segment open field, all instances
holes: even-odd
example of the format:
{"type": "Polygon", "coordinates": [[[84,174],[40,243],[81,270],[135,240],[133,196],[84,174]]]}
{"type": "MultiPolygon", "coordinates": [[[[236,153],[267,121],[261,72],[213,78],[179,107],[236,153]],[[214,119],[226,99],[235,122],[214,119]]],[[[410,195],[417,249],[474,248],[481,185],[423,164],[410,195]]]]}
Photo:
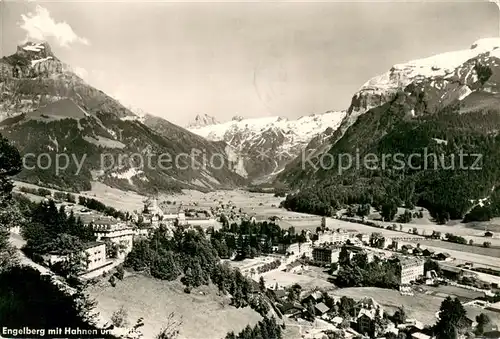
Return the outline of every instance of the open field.
{"type": "Polygon", "coordinates": [[[129,321],[133,324],[139,317],[144,317],[145,326],[141,328],[145,338],[154,338],[166,324],[166,319],[171,312],[175,312],[177,318],[182,317],[183,324],[180,329],[180,338],[189,339],[221,339],[230,331],[238,332],[248,325],[255,325],[262,317],[249,307],[238,309],[228,305],[230,299],[218,295],[216,287],[210,286],[204,286],[194,290],[189,294],[184,293],[182,284],[178,282],[166,282],[138,275],[132,275],[117,283],[116,288],[109,285],[105,287],[93,286],[90,290],[90,295],[98,301],[97,309],[103,318],[110,319],[112,314],[123,305],[129,316],[129,321]],[[202,290],[206,295],[198,294],[202,290]]]}
{"type": "MultiPolygon", "coordinates": [[[[146,197],[140,195],[135,192],[129,191],[125,191],[110,187],[98,182],[92,182],[92,191],[88,191],[77,193],[71,193],[77,196],[83,196],[96,199],[107,205],[123,211],[131,211],[143,209],[143,201],[146,197]]],[[[15,181],[15,187],[20,187],[22,186],[32,188],[39,188],[40,186],[22,182],[15,181]]],[[[28,194],[30,198],[32,198],[36,201],[40,201],[44,198],[32,194],[28,194]]],[[[47,188],[49,190],[56,193],[58,190],[47,188]]]]}
{"type": "MultiPolygon", "coordinates": [[[[261,217],[279,216],[283,219],[280,223],[281,227],[286,228],[293,226],[299,231],[303,229],[314,230],[320,225],[321,217],[304,213],[292,212],[278,207],[283,198],[275,197],[271,194],[265,193],[254,193],[243,190],[217,191],[205,193],[185,189],[182,194],[162,195],[158,199],[181,202],[186,205],[196,203],[200,206],[210,207],[215,205],[220,201],[227,203],[231,202],[247,213],[254,213],[261,217]]],[[[462,236],[468,240],[473,240],[476,244],[481,244],[485,241],[491,242],[493,246],[500,246],[500,234],[496,234],[492,239],[483,237],[485,229],[495,232],[500,230],[500,218],[496,218],[489,222],[464,224],[455,221],[449,222],[449,225],[438,225],[433,222],[428,212],[424,210],[424,217],[420,219],[414,219],[408,224],[402,224],[402,232],[374,228],[369,226],[347,222],[332,218],[327,218],[327,226],[331,229],[341,228],[358,230],[363,233],[370,233],[375,231],[382,232],[385,236],[394,237],[405,237],[415,227],[420,234],[430,234],[434,231],[438,231],[444,234],[449,232],[462,236]]],[[[85,195],[94,197],[106,204],[121,209],[132,210],[141,209],[144,197],[132,192],[126,192],[112,188],[100,183],[92,183],[92,192],[85,192],[85,195]]],[[[371,213],[370,219],[378,218],[378,213],[371,213]]],[[[379,222],[385,226],[391,225],[395,222],[379,222]]],[[[472,253],[481,254],[477,251],[472,253]]],[[[496,254],[491,256],[500,257],[496,254]]],[[[397,211],[402,213],[403,209],[397,211]]]]}
{"type": "MultiPolygon", "coordinates": [[[[231,202],[246,212],[255,213],[261,216],[269,216],[278,215],[298,228],[315,229],[319,224],[321,217],[304,213],[287,211],[278,207],[283,198],[277,197],[268,193],[255,193],[237,189],[235,190],[216,191],[205,193],[192,190],[186,190],[178,194],[161,194],[158,200],[169,200],[185,204],[192,204],[196,202],[199,206],[211,207],[220,202],[226,203],[231,202]]],[[[408,233],[412,228],[416,227],[419,233],[431,234],[433,230],[443,233],[449,232],[463,236],[468,240],[472,239],[476,244],[485,241],[489,241],[500,246],[500,218],[495,218],[487,222],[476,222],[465,224],[455,221],[451,221],[446,225],[436,225],[425,209],[423,218],[413,220],[407,224],[402,224],[404,233],[408,233]],[[493,238],[484,238],[485,229],[496,233],[493,238]]],[[[142,208],[142,202],[146,197],[135,192],[116,189],[98,182],[92,182],[92,191],[79,193],[83,195],[93,197],[114,208],[131,211],[142,208]]],[[[379,213],[373,210],[368,219],[375,220],[380,217],[379,213]]],[[[15,184],[30,187],[38,187],[38,186],[21,182],[15,184]]],[[[378,221],[386,226],[395,223],[378,221]]],[[[331,229],[338,220],[327,218],[333,223],[331,229]]],[[[404,213],[404,209],[398,208],[398,214],[404,213]]],[[[368,231],[373,229],[367,226],[368,231]]]]}
{"type": "Polygon", "coordinates": [[[458,297],[462,302],[472,300],[476,298],[484,296],[484,293],[455,286],[449,285],[441,285],[437,287],[424,285],[421,285],[421,288],[425,290],[429,295],[444,294],[449,295],[453,297],[458,297]]]}
{"type": "MultiPolygon", "coordinates": [[[[418,233],[430,235],[434,231],[441,232],[443,236],[447,233],[452,233],[464,237],[467,241],[472,240],[476,243],[482,244],[484,241],[488,241],[495,245],[500,246],[500,233],[495,234],[493,238],[488,238],[484,237],[485,229],[494,232],[500,231],[500,222],[500,221],[494,221],[498,218],[486,223],[469,223],[465,224],[457,221],[451,221],[446,225],[437,225],[429,219],[425,217],[426,214],[424,213],[424,218],[420,219],[413,219],[409,224],[402,224],[403,228],[403,232],[409,233],[413,228],[417,228],[418,233]],[[499,222],[499,225],[491,224],[496,222],[499,222]]],[[[393,224],[392,222],[379,222],[387,226],[393,224]]],[[[399,226],[399,223],[395,223],[399,226]]]]}
{"type": "Polygon", "coordinates": [[[438,241],[428,240],[418,241],[422,246],[427,246],[438,247],[447,250],[447,249],[456,251],[467,252],[484,256],[488,256],[492,257],[499,258],[498,261],[500,261],[500,248],[487,248],[476,246],[472,246],[437,240],[438,241]]]}
{"type": "MultiPolygon", "coordinates": [[[[280,226],[286,229],[292,226],[298,231],[305,229],[314,231],[321,223],[320,217],[303,213],[290,212],[277,207],[282,199],[266,193],[253,193],[242,190],[218,191],[203,193],[198,191],[186,190],[182,194],[160,195],[160,201],[167,200],[175,201],[186,205],[196,203],[200,206],[210,207],[214,206],[220,202],[227,203],[231,202],[246,212],[254,213],[261,217],[269,217],[275,215],[281,217],[280,226]]],[[[493,245],[500,244],[500,238],[483,238],[484,230],[469,227],[463,224],[457,224],[453,226],[431,224],[427,211],[422,219],[415,219],[409,224],[403,224],[403,232],[371,227],[362,224],[352,223],[332,218],[327,218],[327,227],[334,229],[340,228],[347,229],[355,229],[362,233],[382,232],[386,237],[415,237],[408,233],[414,226],[421,233],[431,234],[433,229],[443,233],[450,232],[463,236],[467,239],[471,239],[476,243],[481,243],[489,240],[493,245]]],[[[418,242],[425,243],[427,247],[441,252],[445,251],[460,260],[476,262],[487,266],[498,267],[500,263],[496,258],[500,258],[500,248],[484,248],[472,246],[463,246],[447,242],[418,240],[418,242]],[[468,260],[469,252],[472,260],[468,260]]],[[[82,195],[98,199],[105,204],[121,210],[134,211],[142,208],[145,197],[133,192],[118,190],[97,182],[92,182],[92,191],[80,193],[82,195]]],[[[31,187],[38,187],[34,185],[17,182],[15,184],[31,187]]],[[[372,213],[371,218],[375,217],[377,213],[372,213]]],[[[387,226],[393,223],[382,223],[387,226]]],[[[33,199],[41,199],[34,196],[33,199]]]]}
{"type": "Polygon", "coordinates": [[[493,218],[489,221],[483,222],[473,222],[465,224],[460,223],[456,226],[467,228],[472,234],[472,232],[476,232],[477,234],[481,234],[486,230],[497,233],[497,237],[500,238],[500,217],[495,217],[497,218],[493,218]]]}
{"type": "MultiPolygon", "coordinates": [[[[431,242],[432,246],[420,244],[422,249],[428,249],[433,250],[438,253],[443,252],[449,253],[454,260],[454,263],[459,264],[464,264],[467,262],[471,262],[480,266],[482,265],[487,267],[496,268],[494,269],[500,268],[500,261],[498,257],[489,256],[478,254],[471,252],[475,247],[469,246],[472,248],[467,252],[459,250],[447,248],[444,248],[440,245],[448,243],[441,241],[434,241],[436,242],[431,242]]],[[[411,242],[400,242],[399,245],[409,244],[411,242]]],[[[415,245],[415,241],[410,244],[415,245]]]]}
{"type": "MultiPolygon", "coordinates": [[[[435,315],[439,308],[447,293],[443,292],[436,290],[432,295],[420,293],[410,296],[401,295],[399,291],[386,289],[367,287],[360,287],[358,288],[353,288],[339,289],[332,292],[330,294],[337,297],[346,296],[354,299],[359,300],[365,297],[370,297],[377,301],[387,312],[392,313],[399,307],[403,306],[409,318],[414,318],[427,325],[433,325],[436,321],[435,315]],[[435,294],[438,291],[439,295],[435,294]]],[[[488,314],[494,324],[500,325],[500,315],[494,312],[470,306],[466,306],[467,316],[474,320],[477,315],[481,313],[488,314]]],[[[457,295],[457,291],[448,294],[457,295]]],[[[464,289],[463,293],[471,292],[464,289]]]]}
{"type": "Polygon", "coordinates": [[[369,234],[374,232],[378,232],[382,233],[386,237],[398,238],[407,237],[419,237],[419,236],[407,233],[385,229],[386,228],[378,228],[356,223],[349,222],[333,218],[326,218],[326,224],[328,228],[333,229],[341,228],[342,229],[355,229],[361,233],[365,233],[369,234]]]}
{"type": "Polygon", "coordinates": [[[161,199],[168,200],[174,200],[188,204],[195,202],[200,206],[206,206],[208,207],[217,205],[219,202],[228,203],[230,202],[248,212],[253,208],[257,208],[259,207],[264,210],[274,204],[278,206],[282,198],[275,197],[271,194],[259,193],[254,193],[243,190],[235,189],[237,190],[222,190],[205,193],[192,190],[183,190],[182,194],[161,195],[161,199]]]}
{"type": "Polygon", "coordinates": [[[308,290],[317,287],[326,289],[326,290],[334,288],[334,285],[325,280],[324,277],[320,276],[313,272],[309,274],[306,273],[298,274],[288,272],[284,272],[279,270],[274,270],[269,272],[262,274],[266,282],[266,286],[273,287],[277,284],[281,287],[288,287],[296,283],[302,286],[303,290],[308,290]]]}

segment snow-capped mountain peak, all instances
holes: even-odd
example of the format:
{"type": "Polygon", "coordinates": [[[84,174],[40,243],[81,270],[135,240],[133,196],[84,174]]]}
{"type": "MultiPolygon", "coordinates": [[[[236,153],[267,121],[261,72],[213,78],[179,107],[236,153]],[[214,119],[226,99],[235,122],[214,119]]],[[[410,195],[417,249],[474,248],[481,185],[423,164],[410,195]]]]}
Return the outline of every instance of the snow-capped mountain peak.
{"type": "Polygon", "coordinates": [[[193,132],[210,140],[215,141],[227,140],[229,136],[232,136],[236,133],[243,133],[249,137],[240,140],[240,144],[245,142],[253,138],[260,133],[272,129],[276,129],[280,130],[285,134],[292,135],[295,142],[306,142],[314,135],[323,131],[328,127],[335,128],[339,121],[339,117],[343,116],[342,112],[331,112],[322,114],[315,114],[307,116],[303,116],[295,120],[290,120],[286,118],[277,116],[236,120],[198,128],[189,128],[193,132]]]}
{"type": "Polygon", "coordinates": [[[408,84],[413,80],[419,77],[443,77],[451,74],[460,66],[470,59],[475,57],[480,54],[489,52],[491,56],[500,57],[500,50],[494,51],[500,47],[500,38],[488,38],[486,39],[481,39],[473,43],[469,49],[442,53],[425,58],[408,61],[408,62],[394,65],[388,72],[370,79],[361,87],[360,91],[373,88],[379,89],[388,88],[399,88],[408,84]]]}
{"type": "Polygon", "coordinates": [[[219,124],[218,120],[214,117],[207,114],[202,114],[204,115],[197,114],[193,122],[189,123],[187,126],[188,129],[205,127],[206,126],[212,125],[219,124]]]}
{"type": "Polygon", "coordinates": [[[16,54],[23,58],[34,60],[35,59],[43,59],[54,58],[54,54],[53,54],[50,46],[47,42],[43,41],[28,41],[21,45],[17,46],[17,50],[16,54]]]}
{"type": "Polygon", "coordinates": [[[345,112],[328,112],[323,114],[314,114],[293,120],[283,117],[277,116],[245,119],[241,117],[235,117],[231,120],[226,122],[202,127],[189,128],[190,131],[212,141],[224,141],[243,157],[247,159],[246,171],[250,177],[257,177],[278,171],[304,149],[310,141],[328,129],[336,129],[345,115],[345,112]],[[269,159],[258,159],[259,154],[264,154],[269,159]],[[251,162],[260,161],[260,166],[253,166],[251,162]],[[262,160],[269,160],[267,167],[262,160]]]}
{"type": "MultiPolygon", "coordinates": [[[[462,101],[477,89],[480,80],[476,68],[478,64],[488,67],[495,67],[500,64],[500,38],[484,38],[476,41],[467,49],[442,53],[431,56],[393,65],[389,71],[374,77],[367,81],[354,95],[346,117],[339,127],[341,133],[337,134],[340,136],[356,121],[359,116],[371,109],[382,105],[393,99],[398,91],[404,90],[411,85],[427,96],[427,110],[431,110],[448,105],[453,101],[462,101]]],[[[412,113],[413,116],[423,113],[418,111],[412,113]]]]}

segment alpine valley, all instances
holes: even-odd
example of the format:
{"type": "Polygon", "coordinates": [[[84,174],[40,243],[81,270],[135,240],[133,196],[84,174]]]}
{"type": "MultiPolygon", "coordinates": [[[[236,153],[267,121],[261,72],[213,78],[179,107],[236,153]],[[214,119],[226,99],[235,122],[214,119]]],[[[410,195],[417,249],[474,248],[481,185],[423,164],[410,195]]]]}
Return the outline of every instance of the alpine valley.
{"type": "Polygon", "coordinates": [[[288,185],[297,192],[288,196],[284,206],[293,210],[327,215],[344,204],[369,203],[378,208],[386,206],[403,206],[411,208],[416,205],[428,208],[437,221],[443,223],[450,219],[487,220],[491,217],[500,215],[500,152],[500,137],[498,133],[500,126],[500,38],[477,40],[469,49],[441,54],[393,66],[389,71],[366,82],[353,97],[346,116],[331,137],[306,161],[297,158],[278,176],[277,181],[288,185]],[[378,165],[354,165],[340,171],[338,162],[333,166],[320,166],[322,160],[349,156],[353,159],[362,159],[368,154],[379,159],[378,165]],[[394,154],[405,160],[405,166],[396,166],[394,154]],[[459,153],[471,155],[463,157],[463,164],[459,165],[459,153]],[[380,160],[388,155],[388,160],[383,167],[380,160]]]}
{"type": "Polygon", "coordinates": [[[290,120],[283,117],[269,117],[245,119],[239,116],[233,117],[231,121],[219,124],[216,119],[207,115],[196,117],[194,122],[187,126],[191,131],[211,141],[225,142],[240,162],[240,174],[258,183],[266,182],[282,171],[285,165],[308,149],[317,147],[322,141],[330,136],[338,127],[340,123],[345,116],[346,112],[327,112],[323,114],[314,114],[307,116],[303,116],[295,120],[290,120]]]}
{"type": "Polygon", "coordinates": [[[221,124],[215,117],[200,115],[185,129],[158,117],[125,107],[114,99],[89,85],[52,53],[49,44],[29,42],[19,47],[15,54],[0,59],[2,95],[0,132],[13,142],[23,154],[49,154],[54,165],[58,153],[63,152],[85,160],[79,173],[76,161],[70,161],[63,173],[58,175],[52,170],[35,169],[22,171],[18,176],[19,180],[51,187],[76,191],[90,189],[91,181],[96,180],[118,188],[150,193],[157,191],[177,191],[184,188],[203,190],[238,187],[272,182],[276,185],[285,185],[295,193],[288,195],[285,205],[288,209],[327,215],[345,204],[370,203],[377,207],[389,204],[409,207],[417,205],[427,208],[438,221],[444,222],[450,219],[485,219],[499,214],[500,190],[498,186],[500,175],[499,135],[500,119],[500,38],[478,40],[468,49],[441,54],[393,66],[389,71],[366,82],[353,97],[350,107],[345,111],[309,115],[293,120],[281,117],[243,118],[239,116],[221,124]],[[390,161],[381,167],[353,166],[339,173],[338,167],[321,168],[320,163],[327,156],[336,160],[341,155],[362,158],[370,152],[379,156],[400,154],[405,160],[413,154],[412,166],[397,168],[390,161]],[[116,161],[119,155],[127,157],[138,153],[155,161],[160,154],[192,154],[180,161],[186,166],[157,167],[140,166],[132,161],[116,161]],[[220,168],[188,166],[192,161],[199,162],[192,150],[201,150],[206,157],[222,154],[224,165],[220,168]],[[457,164],[458,153],[482,155],[479,165],[474,157],[465,157],[465,167],[481,166],[473,170],[450,170],[450,164],[457,164]],[[103,169],[102,154],[106,154],[116,163],[103,169]],[[436,157],[421,156],[425,152],[436,157]]]}
{"type": "Polygon", "coordinates": [[[0,108],[0,133],[12,141],[26,158],[25,170],[16,176],[18,180],[62,190],[78,191],[91,189],[91,181],[100,181],[110,186],[149,194],[158,191],[177,191],[186,188],[205,191],[215,189],[241,187],[253,182],[268,182],[306,147],[313,147],[333,133],[345,116],[345,112],[330,112],[302,117],[294,121],[279,117],[245,119],[238,117],[224,124],[207,115],[199,116],[185,129],[159,117],[148,114],[139,109],[124,106],[118,101],[86,83],[71,67],[57,58],[47,42],[28,42],[17,47],[17,52],[0,60],[0,82],[2,93],[0,108]],[[203,159],[216,159],[214,166],[202,166],[203,159]],[[172,165],[164,164],[166,154],[172,165]],[[64,168],[56,171],[56,161],[64,168]],[[176,157],[185,153],[190,157],[176,157]],[[60,156],[64,152],[70,159],[60,156]]]}
{"type": "Polygon", "coordinates": [[[17,48],[17,52],[0,60],[0,81],[2,98],[0,108],[0,133],[12,141],[22,154],[47,155],[39,159],[43,169],[35,165],[36,157],[26,157],[26,166],[16,179],[40,185],[71,191],[90,190],[92,180],[101,181],[113,187],[150,193],[156,191],[178,191],[183,188],[206,190],[244,185],[247,180],[231,169],[232,165],[225,152],[225,146],[205,139],[165,120],[154,116],[134,113],[114,99],[89,85],[76,74],[69,65],[62,62],[53,54],[49,45],[44,42],[28,42],[17,48]],[[223,155],[222,166],[190,166],[201,161],[201,156],[192,155],[192,149],[200,151],[209,159],[213,154],[223,155]],[[60,157],[60,166],[67,167],[57,174],[56,167],[57,155],[63,153],[69,155],[69,160],[60,157]],[[180,154],[187,154],[191,157],[175,158],[180,154]],[[78,172],[78,163],[83,165],[78,172]],[[140,153],[143,157],[132,156],[140,153]],[[166,159],[172,163],[165,163],[166,159]]]}

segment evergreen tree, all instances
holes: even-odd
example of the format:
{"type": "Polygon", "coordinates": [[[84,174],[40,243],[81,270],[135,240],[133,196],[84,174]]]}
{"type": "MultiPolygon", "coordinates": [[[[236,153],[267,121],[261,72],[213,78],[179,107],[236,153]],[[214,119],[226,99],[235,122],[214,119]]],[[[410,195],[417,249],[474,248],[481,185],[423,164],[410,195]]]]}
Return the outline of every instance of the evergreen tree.
{"type": "Polygon", "coordinates": [[[390,201],[383,204],[380,213],[384,221],[392,221],[394,218],[397,212],[397,205],[394,201],[390,201]]]}
{"type": "Polygon", "coordinates": [[[259,289],[263,294],[266,290],[266,287],[264,277],[262,276],[260,276],[259,281],[259,289]]]}
{"type": "Polygon", "coordinates": [[[490,323],[491,323],[491,320],[487,314],[482,313],[477,316],[476,317],[477,326],[476,329],[475,333],[478,335],[482,335],[484,332],[484,327],[490,323]]]}
{"type": "Polygon", "coordinates": [[[10,178],[20,172],[22,167],[21,158],[16,148],[10,145],[8,141],[0,134],[0,273],[15,263],[15,251],[10,245],[8,240],[10,228],[19,225],[22,219],[21,215],[16,207],[12,198],[12,194],[13,184],[10,178]]]}
{"type": "Polygon", "coordinates": [[[338,259],[339,265],[340,267],[349,266],[350,266],[350,254],[346,246],[344,246],[341,249],[340,253],[339,251],[339,261],[338,259]]]}
{"type": "Polygon", "coordinates": [[[466,317],[466,311],[461,303],[458,298],[453,299],[448,296],[441,304],[439,314],[439,319],[435,326],[434,331],[438,339],[454,339],[458,337],[459,331],[463,329],[464,325],[464,321],[466,317]]]}

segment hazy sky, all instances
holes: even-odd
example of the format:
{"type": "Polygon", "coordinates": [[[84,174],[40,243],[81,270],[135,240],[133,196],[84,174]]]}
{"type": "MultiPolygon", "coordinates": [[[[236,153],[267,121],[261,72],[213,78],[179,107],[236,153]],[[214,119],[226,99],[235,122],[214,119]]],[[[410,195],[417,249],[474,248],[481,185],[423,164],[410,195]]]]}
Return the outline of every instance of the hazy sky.
{"type": "Polygon", "coordinates": [[[484,1],[464,2],[314,2],[276,2],[272,3],[218,2],[205,3],[129,2],[4,2],[0,3],[2,23],[1,55],[11,55],[18,44],[26,38],[48,40],[57,56],[74,67],[89,83],[122,101],[179,124],[184,125],[196,115],[206,113],[226,121],[236,114],[248,117],[279,115],[292,118],[325,111],[346,109],[355,91],[370,78],[386,71],[394,64],[451,50],[468,48],[476,39],[498,35],[499,16],[495,5],[484,1]]]}

